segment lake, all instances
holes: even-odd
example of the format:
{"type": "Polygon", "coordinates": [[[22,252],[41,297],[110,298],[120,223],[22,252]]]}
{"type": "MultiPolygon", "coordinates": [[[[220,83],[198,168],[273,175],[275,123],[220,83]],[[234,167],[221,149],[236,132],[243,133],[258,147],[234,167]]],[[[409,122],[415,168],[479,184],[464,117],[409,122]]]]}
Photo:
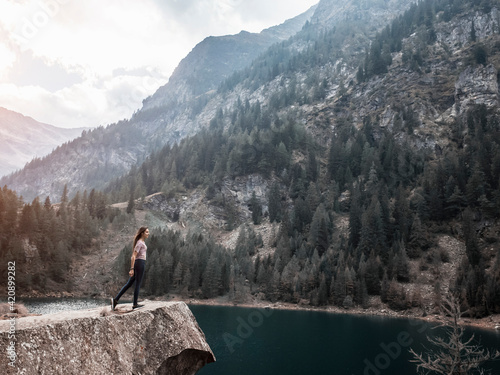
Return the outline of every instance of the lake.
{"type": "MultiPolygon", "coordinates": [[[[294,374],[363,375],[397,375],[416,374],[416,366],[409,362],[411,356],[408,352],[410,347],[419,353],[424,350],[422,344],[427,344],[426,336],[443,333],[425,322],[416,320],[382,317],[371,317],[310,311],[297,311],[258,309],[222,306],[189,305],[205,335],[216,357],[217,361],[202,368],[197,374],[204,375],[290,375],[294,374]]],[[[45,313],[65,309],[90,308],[107,305],[107,301],[97,300],[50,300],[22,301],[33,312],[45,313]]],[[[500,332],[475,329],[467,329],[468,334],[474,333],[477,339],[483,347],[491,349],[500,348],[500,332]]],[[[496,375],[500,375],[500,360],[483,366],[496,375]]]]}
{"type": "MultiPolygon", "coordinates": [[[[426,336],[436,334],[436,330],[424,321],[379,317],[370,317],[310,311],[267,310],[219,306],[203,306],[189,305],[205,335],[216,357],[217,361],[202,368],[198,374],[203,375],[257,375],[326,374],[333,375],[397,375],[416,374],[416,365],[409,362],[411,355],[407,352],[411,346],[417,352],[423,351],[422,343],[426,343],[426,336]]],[[[500,348],[500,332],[473,329],[467,330],[469,334],[473,332],[484,348],[500,348]]],[[[493,370],[492,374],[500,375],[500,360],[485,367],[493,370]]]]}

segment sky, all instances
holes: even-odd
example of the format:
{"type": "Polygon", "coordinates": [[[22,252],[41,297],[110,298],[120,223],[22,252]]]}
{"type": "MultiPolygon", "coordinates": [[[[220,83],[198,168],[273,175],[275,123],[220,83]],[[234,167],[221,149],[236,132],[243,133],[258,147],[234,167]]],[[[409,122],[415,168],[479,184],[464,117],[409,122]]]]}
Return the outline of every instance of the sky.
{"type": "Polygon", "coordinates": [[[178,63],[205,37],[236,34],[242,30],[256,32],[281,23],[304,12],[320,0],[78,0],[0,0],[0,106],[34,118],[38,121],[65,128],[103,126],[128,118],[141,107],[143,99],[155,92],[157,88],[165,84],[178,63]]]}

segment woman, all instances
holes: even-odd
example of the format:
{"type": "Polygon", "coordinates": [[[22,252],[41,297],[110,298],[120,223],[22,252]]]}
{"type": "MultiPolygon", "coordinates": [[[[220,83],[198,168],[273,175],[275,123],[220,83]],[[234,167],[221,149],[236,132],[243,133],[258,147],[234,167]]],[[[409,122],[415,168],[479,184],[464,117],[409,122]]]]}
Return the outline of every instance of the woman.
{"type": "Polygon", "coordinates": [[[134,238],[133,247],[133,253],[131,259],[131,267],[129,271],[129,275],[130,277],[128,281],[122,288],[116,297],[111,299],[111,308],[114,310],[120,298],[129,288],[135,282],[135,286],[133,304],[133,309],[145,306],[138,304],[138,299],[139,291],[145,270],[146,254],[147,248],[145,241],[149,236],[149,229],[146,227],[141,227],[138,231],[134,238]]]}

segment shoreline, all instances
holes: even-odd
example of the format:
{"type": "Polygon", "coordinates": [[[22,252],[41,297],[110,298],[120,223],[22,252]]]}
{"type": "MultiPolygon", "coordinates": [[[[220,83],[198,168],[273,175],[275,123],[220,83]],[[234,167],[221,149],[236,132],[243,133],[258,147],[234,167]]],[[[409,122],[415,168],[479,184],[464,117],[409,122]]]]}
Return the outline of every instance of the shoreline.
{"type": "MultiPolygon", "coordinates": [[[[178,301],[182,301],[189,305],[221,306],[249,308],[285,310],[294,311],[307,311],[324,312],[334,314],[338,314],[362,316],[371,316],[392,318],[421,320],[428,323],[441,324],[445,322],[442,316],[433,312],[423,317],[421,311],[409,310],[399,312],[386,308],[379,309],[371,307],[367,309],[358,307],[346,309],[331,305],[320,307],[307,306],[284,302],[274,302],[258,300],[251,302],[244,302],[238,303],[230,301],[226,301],[222,298],[216,299],[203,299],[189,298],[187,299],[176,296],[169,299],[159,298],[154,300],[178,301]]],[[[468,318],[463,318],[459,321],[461,325],[498,332],[500,333],[500,314],[495,314],[480,319],[468,318]]]]}
{"type": "MultiPolygon", "coordinates": [[[[442,316],[436,313],[429,313],[424,316],[421,309],[416,309],[401,311],[394,311],[384,306],[366,308],[356,307],[348,309],[330,305],[318,307],[310,306],[278,301],[274,302],[262,300],[258,300],[239,302],[229,301],[227,297],[223,297],[207,299],[191,298],[185,298],[173,294],[165,296],[145,296],[144,300],[157,301],[161,301],[184,302],[189,305],[221,306],[234,307],[283,310],[296,311],[307,311],[324,312],[334,314],[338,314],[362,316],[372,316],[393,318],[421,320],[428,323],[441,324],[445,322],[442,316]]],[[[469,318],[461,318],[460,324],[466,326],[500,333],[500,314],[495,314],[479,319],[469,318]]],[[[102,296],[76,295],[69,293],[54,293],[54,294],[21,296],[17,299],[21,305],[23,299],[50,298],[70,298],[93,299],[101,299],[106,300],[109,296],[102,296]]]]}

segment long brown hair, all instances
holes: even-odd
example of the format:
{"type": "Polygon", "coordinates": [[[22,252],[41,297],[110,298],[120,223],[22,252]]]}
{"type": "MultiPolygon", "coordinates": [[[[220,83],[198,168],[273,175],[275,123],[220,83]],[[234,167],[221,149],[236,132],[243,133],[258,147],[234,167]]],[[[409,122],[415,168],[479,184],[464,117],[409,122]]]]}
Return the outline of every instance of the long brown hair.
{"type": "Polygon", "coordinates": [[[133,245],[133,252],[135,249],[135,247],[138,241],[142,236],[144,232],[149,228],[147,227],[140,227],[136,234],[134,238],[133,245]]]}

